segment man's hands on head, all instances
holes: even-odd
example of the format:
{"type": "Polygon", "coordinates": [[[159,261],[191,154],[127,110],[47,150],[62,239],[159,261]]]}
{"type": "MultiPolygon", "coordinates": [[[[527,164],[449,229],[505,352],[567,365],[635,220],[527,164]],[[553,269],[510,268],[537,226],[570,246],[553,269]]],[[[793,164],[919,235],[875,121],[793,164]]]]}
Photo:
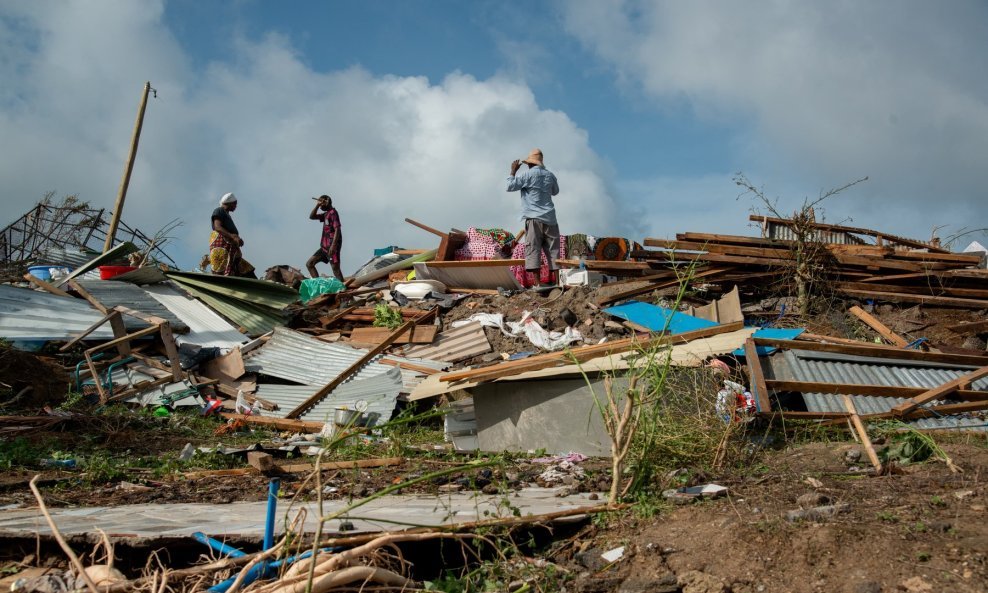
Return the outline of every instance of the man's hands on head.
{"type": "Polygon", "coordinates": [[[514,160],[511,164],[511,175],[514,176],[517,172],[521,165],[521,161],[519,160],[514,160]]]}

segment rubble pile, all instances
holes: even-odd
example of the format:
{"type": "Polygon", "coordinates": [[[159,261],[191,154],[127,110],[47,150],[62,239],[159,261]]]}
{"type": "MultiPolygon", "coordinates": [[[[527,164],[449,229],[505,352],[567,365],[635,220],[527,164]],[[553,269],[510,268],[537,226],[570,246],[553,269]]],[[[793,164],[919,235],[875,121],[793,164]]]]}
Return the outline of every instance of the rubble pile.
{"type": "Polygon", "coordinates": [[[686,232],[671,240],[645,238],[641,244],[621,238],[564,237],[557,279],[544,260],[539,279],[523,269],[522,240],[501,229],[437,230],[409,218],[408,222],[436,236],[436,249],[385,248],[349,279],[306,279],[290,266],[276,266],[263,281],[178,271],[156,264],[116,271],[111,279],[95,279],[133,250],[116,248],[59,276],[60,263],[45,255],[55,277],[24,276],[30,286],[0,285],[0,336],[27,350],[53,344],[63,353],[74,353],[73,389],[103,403],[120,401],[155,407],[194,406],[242,421],[313,431],[342,411],[352,411],[367,428],[387,421],[404,402],[465,400],[446,421],[460,424],[448,437],[459,446],[487,450],[544,448],[555,453],[608,454],[600,434],[571,442],[559,438],[585,411],[586,401],[571,418],[559,418],[535,382],[580,380],[554,398],[572,403],[587,399],[579,384],[633,368],[633,354],[645,348],[669,348],[674,365],[700,366],[716,360],[726,375],[742,381],[739,411],[820,420],[899,418],[921,426],[958,428],[980,424],[988,363],[983,344],[988,288],[983,252],[953,253],[938,245],[865,229],[814,223],[814,240],[832,259],[818,277],[846,298],[842,333],[796,313],[785,288],[796,248],[790,220],[752,216],[762,227],[761,238],[686,232]],[[943,311],[957,340],[929,339],[922,332],[937,322],[883,324],[878,313],[888,303],[924,308],[923,317],[943,311]],[[560,424],[533,437],[505,427],[505,415],[524,411],[560,424]],[[910,366],[937,368],[913,380],[888,378],[877,369],[910,366]],[[488,398],[504,396],[509,382],[512,404],[492,416],[488,398]],[[861,372],[833,379],[837,364],[861,366],[861,372]],[[557,281],[552,290],[530,288],[547,280],[557,281]]]}

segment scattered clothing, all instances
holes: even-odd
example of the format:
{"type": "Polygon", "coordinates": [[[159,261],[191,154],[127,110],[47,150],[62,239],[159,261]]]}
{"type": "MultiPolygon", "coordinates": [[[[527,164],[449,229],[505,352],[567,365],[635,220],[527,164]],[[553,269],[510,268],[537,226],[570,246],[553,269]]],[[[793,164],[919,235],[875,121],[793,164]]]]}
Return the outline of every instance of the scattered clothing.
{"type": "Polygon", "coordinates": [[[567,327],[563,332],[547,331],[532,318],[532,313],[524,310],[519,322],[505,322],[503,314],[479,313],[472,315],[469,319],[453,322],[452,327],[456,328],[472,322],[478,322],[487,327],[498,327],[507,337],[527,337],[532,344],[544,350],[552,351],[561,349],[574,342],[583,342],[583,336],[579,331],[571,327],[567,327]]]}
{"type": "Polygon", "coordinates": [[[471,226],[467,232],[467,242],[453,254],[454,259],[460,261],[492,260],[505,258],[507,249],[514,243],[514,235],[502,229],[477,229],[471,226]]]}

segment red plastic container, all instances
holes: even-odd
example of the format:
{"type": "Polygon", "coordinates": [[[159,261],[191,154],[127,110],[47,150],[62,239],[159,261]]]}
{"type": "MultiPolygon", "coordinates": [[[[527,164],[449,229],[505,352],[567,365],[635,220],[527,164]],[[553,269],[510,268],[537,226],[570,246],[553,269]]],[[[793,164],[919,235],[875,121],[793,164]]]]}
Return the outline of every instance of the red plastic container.
{"type": "Polygon", "coordinates": [[[108,280],[118,275],[138,269],[134,266],[99,266],[100,279],[108,280]]]}

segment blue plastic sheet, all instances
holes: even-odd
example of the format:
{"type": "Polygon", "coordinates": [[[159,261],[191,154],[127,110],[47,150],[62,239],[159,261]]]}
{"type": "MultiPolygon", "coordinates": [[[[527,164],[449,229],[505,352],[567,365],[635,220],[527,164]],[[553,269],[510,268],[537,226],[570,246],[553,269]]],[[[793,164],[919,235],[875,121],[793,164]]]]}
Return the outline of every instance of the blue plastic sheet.
{"type": "MultiPolygon", "coordinates": [[[[784,340],[790,340],[794,339],[799,335],[805,332],[806,328],[760,328],[751,337],[758,338],[784,340]]],[[[772,353],[778,348],[767,346],[756,346],[756,351],[759,356],[764,356],[772,353]]],[[[745,356],[744,348],[738,348],[732,353],[736,356],[745,356]]]]}
{"type": "Polygon", "coordinates": [[[657,332],[667,329],[669,334],[678,334],[720,325],[711,321],[643,302],[634,301],[620,305],[604,309],[603,312],[647,328],[651,331],[657,332]]]}

